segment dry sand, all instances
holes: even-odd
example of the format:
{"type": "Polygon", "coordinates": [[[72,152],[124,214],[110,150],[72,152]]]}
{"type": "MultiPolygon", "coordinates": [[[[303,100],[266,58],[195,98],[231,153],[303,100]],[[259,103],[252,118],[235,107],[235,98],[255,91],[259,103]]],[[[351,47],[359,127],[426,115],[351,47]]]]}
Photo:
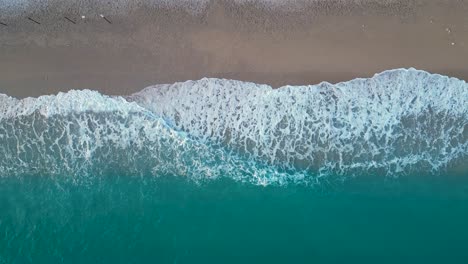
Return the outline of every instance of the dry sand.
{"type": "Polygon", "coordinates": [[[150,85],[208,77],[228,78],[269,84],[276,87],[288,84],[313,84],[322,81],[337,82],[359,77],[369,77],[378,72],[393,68],[412,67],[468,80],[468,1],[401,1],[388,4],[335,5],[311,3],[289,8],[285,6],[274,8],[265,5],[247,4],[236,4],[213,0],[202,12],[194,13],[182,8],[171,8],[142,6],[125,13],[108,15],[112,25],[100,18],[98,13],[88,13],[86,19],[80,19],[81,14],[75,10],[54,12],[54,8],[9,17],[0,11],[0,21],[9,26],[0,26],[0,92],[18,97],[35,96],[73,89],[96,89],[108,94],[129,94],[150,85]],[[25,18],[29,16],[40,22],[40,26],[25,18]],[[76,24],[69,23],[63,16],[71,18],[76,24]]]}

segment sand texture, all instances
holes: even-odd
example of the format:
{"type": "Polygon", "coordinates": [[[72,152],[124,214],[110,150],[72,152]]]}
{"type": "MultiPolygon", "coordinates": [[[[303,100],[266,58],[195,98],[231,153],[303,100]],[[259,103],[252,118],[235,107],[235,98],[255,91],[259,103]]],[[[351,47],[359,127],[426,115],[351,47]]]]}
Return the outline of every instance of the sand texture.
{"type": "Polygon", "coordinates": [[[15,7],[3,8],[0,14],[0,38],[0,92],[19,97],[35,96],[73,89],[94,89],[109,94],[129,94],[150,85],[210,77],[226,78],[270,84],[275,87],[285,85],[312,84],[324,81],[337,82],[359,77],[367,77],[387,69],[412,67],[468,80],[468,1],[391,1],[385,4],[371,1],[345,4],[324,1],[277,5],[253,2],[210,1],[197,9],[174,5],[134,5],[127,10],[113,11],[123,7],[106,7],[104,2],[83,8],[58,3],[43,8],[24,8],[17,14],[11,12],[15,7]],[[104,14],[110,24],[99,15],[104,14]],[[34,23],[29,17],[41,24],[34,23]]]}

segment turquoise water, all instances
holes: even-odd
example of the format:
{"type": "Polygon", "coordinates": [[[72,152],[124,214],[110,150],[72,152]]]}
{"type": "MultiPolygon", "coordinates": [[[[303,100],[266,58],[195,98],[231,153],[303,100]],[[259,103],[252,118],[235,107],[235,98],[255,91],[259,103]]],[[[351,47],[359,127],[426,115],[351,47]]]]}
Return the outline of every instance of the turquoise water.
{"type": "Polygon", "coordinates": [[[0,263],[283,263],[287,262],[318,263],[468,263],[468,102],[468,84],[464,81],[413,69],[398,69],[380,73],[369,79],[357,79],[342,83],[278,88],[232,80],[210,79],[149,87],[130,96],[108,96],[91,90],[73,91],[35,98],[16,99],[0,93],[0,263]]]}
{"type": "Polygon", "coordinates": [[[354,180],[345,184],[316,188],[302,186],[264,187],[227,180],[222,180],[199,184],[173,176],[155,179],[110,175],[80,185],[48,177],[4,178],[0,180],[0,263],[234,263],[245,262],[282,263],[286,262],[317,263],[349,262],[356,263],[465,263],[468,258],[468,180],[459,178],[435,177],[380,181],[354,180]]]}

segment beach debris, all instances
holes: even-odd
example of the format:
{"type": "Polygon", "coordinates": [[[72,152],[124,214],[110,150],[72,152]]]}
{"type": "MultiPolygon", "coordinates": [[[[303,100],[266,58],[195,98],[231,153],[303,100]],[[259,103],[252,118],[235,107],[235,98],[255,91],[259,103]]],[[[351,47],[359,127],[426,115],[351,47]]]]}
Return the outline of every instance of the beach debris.
{"type": "Polygon", "coordinates": [[[0,22],[0,24],[4,26],[8,26],[6,23],[0,22]]]}
{"type": "Polygon", "coordinates": [[[100,14],[100,17],[107,21],[109,24],[112,24],[110,20],[102,14],[100,14]]]}
{"type": "Polygon", "coordinates": [[[83,19],[87,18],[83,15],[80,17],[83,19]]]}
{"type": "Polygon", "coordinates": [[[433,24],[434,22],[434,20],[432,19],[430,19],[430,23],[433,24]]]}
{"type": "Polygon", "coordinates": [[[41,24],[41,23],[35,20],[30,17],[26,17],[29,18],[27,19],[39,25],[41,24]]]}
{"type": "Polygon", "coordinates": [[[447,27],[446,30],[446,31],[449,35],[451,33],[451,29],[447,27]]]}
{"type": "Polygon", "coordinates": [[[64,18],[70,22],[74,24],[76,24],[76,22],[69,18],[65,16],[64,18]]]}
{"type": "Polygon", "coordinates": [[[451,45],[453,46],[457,43],[454,42],[452,42],[451,45]]]}

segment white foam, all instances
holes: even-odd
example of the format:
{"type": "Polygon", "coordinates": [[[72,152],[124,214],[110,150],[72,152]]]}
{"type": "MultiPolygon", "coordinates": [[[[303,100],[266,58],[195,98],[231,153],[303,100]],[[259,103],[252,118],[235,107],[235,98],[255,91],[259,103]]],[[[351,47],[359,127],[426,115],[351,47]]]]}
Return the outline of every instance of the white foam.
{"type": "Polygon", "coordinates": [[[468,143],[468,85],[463,81],[412,69],[400,69],[381,73],[369,79],[358,79],[334,85],[327,83],[317,85],[293,87],[287,86],[274,90],[270,86],[229,80],[210,79],[150,87],[132,96],[133,100],[173,123],[176,127],[204,140],[225,145],[251,157],[289,168],[297,167],[315,170],[328,170],[345,172],[354,169],[366,170],[374,168],[381,169],[390,173],[425,167],[436,171],[452,161],[467,155],[468,143]]]}
{"type": "Polygon", "coordinates": [[[0,119],[31,115],[36,111],[47,117],[60,114],[61,115],[66,115],[72,113],[79,114],[87,111],[102,112],[114,112],[125,113],[138,112],[143,109],[135,103],[128,103],[123,97],[111,97],[103,95],[96,91],[86,90],[78,91],[72,90],[66,93],[61,92],[56,95],[42,96],[38,98],[33,98],[31,97],[20,100],[0,93],[0,119]]]}
{"type": "MultiPolygon", "coordinates": [[[[214,179],[222,176],[257,184],[293,182],[304,178],[302,173],[285,173],[277,170],[273,167],[259,167],[254,161],[242,159],[219,148],[213,148],[208,145],[193,140],[186,133],[177,131],[168,126],[164,120],[134,103],[128,102],[121,97],[109,97],[94,91],[84,90],[20,100],[0,94],[0,177],[30,174],[51,175],[70,175],[72,180],[83,181],[89,176],[97,176],[107,174],[156,175],[184,176],[194,180],[214,179]]],[[[306,182],[313,182],[313,177],[306,182]]]]}
{"type": "Polygon", "coordinates": [[[225,177],[261,184],[298,182],[313,183],[330,174],[349,176],[379,172],[397,176],[412,172],[436,172],[456,161],[466,162],[468,153],[468,86],[464,81],[412,69],[400,69],[381,73],[369,79],[359,79],[337,84],[324,83],[307,86],[287,86],[274,90],[270,86],[231,80],[210,79],[150,87],[127,98],[106,96],[94,91],[84,90],[19,100],[0,93],[0,176],[28,174],[46,174],[97,175],[111,172],[132,174],[175,175],[199,179],[225,177]]]}

